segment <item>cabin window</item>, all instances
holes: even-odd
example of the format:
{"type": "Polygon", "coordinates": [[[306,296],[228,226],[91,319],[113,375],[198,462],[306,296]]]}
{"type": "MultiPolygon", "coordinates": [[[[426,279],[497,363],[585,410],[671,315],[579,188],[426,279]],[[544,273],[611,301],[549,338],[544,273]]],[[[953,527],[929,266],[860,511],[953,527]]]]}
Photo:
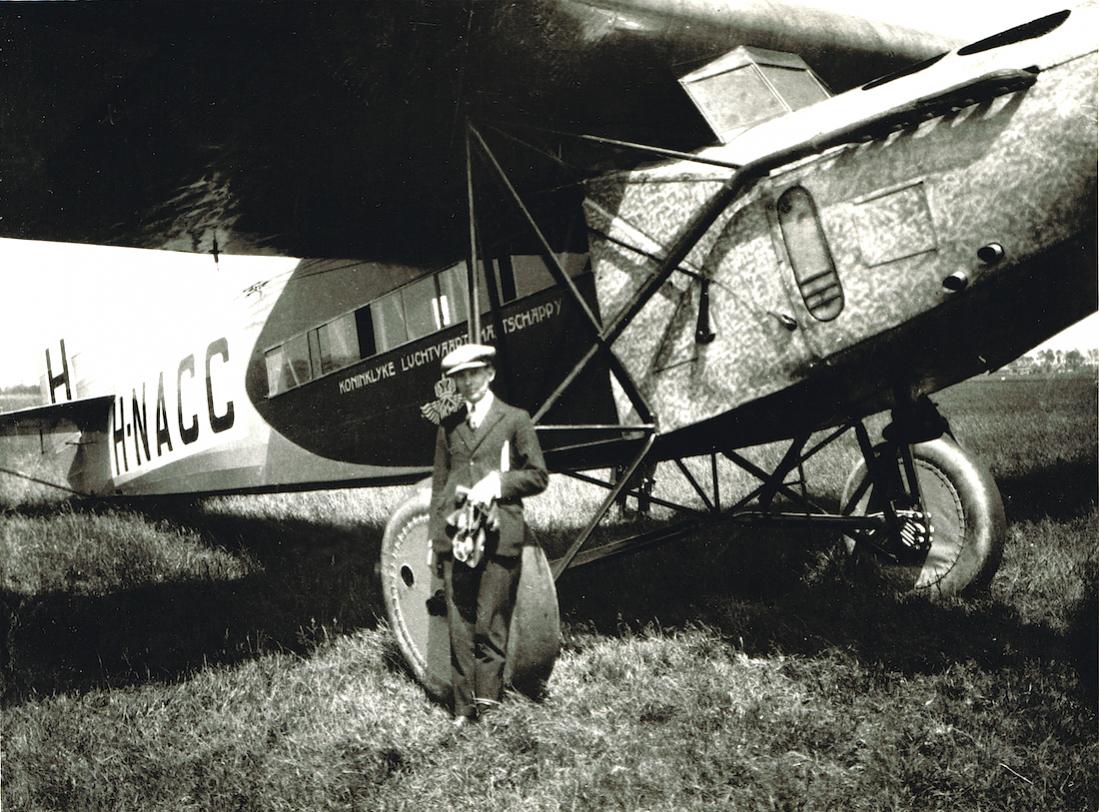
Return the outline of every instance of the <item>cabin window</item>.
{"type": "Polygon", "coordinates": [[[498,259],[495,265],[495,271],[498,284],[498,290],[502,302],[509,302],[519,297],[516,288],[516,283],[512,259],[510,255],[506,255],[498,259]]]}
{"type": "Polygon", "coordinates": [[[293,338],[285,344],[284,368],[288,374],[293,386],[300,386],[313,378],[312,374],[308,343],[306,335],[302,334],[293,338]]]}
{"type": "Polygon", "coordinates": [[[511,257],[511,264],[514,276],[513,288],[514,292],[514,298],[523,298],[550,287],[554,284],[554,279],[541,256],[525,255],[511,257]]]}
{"type": "MultiPolygon", "coordinates": [[[[298,335],[267,351],[265,357],[269,396],[273,396],[419,338],[433,334],[467,320],[467,265],[463,262],[392,291],[372,302],[298,335]]],[[[504,256],[489,264],[504,304],[553,286],[554,279],[540,257],[532,255],[504,256]]],[[[569,275],[576,275],[586,261],[585,254],[567,253],[560,257],[569,275]]],[[[489,312],[491,305],[483,273],[478,273],[481,312],[489,312]]]]}
{"type": "Polygon", "coordinates": [[[406,327],[402,303],[401,292],[398,290],[375,301],[371,306],[376,351],[380,353],[404,343],[408,340],[408,333],[406,327]]]}
{"type": "MultiPolygon", "coordinates": [[[[551,287],[556,283],[544,260],[539,255],[503,255],[495,259],[487,269],[493,276],[501,304],[507,304],[551,287]]],[[[586,254],[564,253],[559,258],[570,276],[576,276],[586,259],[586,254]]],[[[478,273],[478,294],[481,313],[488,313],[491,308],[491,302],[484,273],[478,273]]],[[[462,265],[460,290],[462,303],[461,315],[455,319],[455,323],[465,320],[465,269],[462,265]]]]}
{"type": "MultiPolygon", "coordinates": [[[[505,303],[532,295],[555,285],[557,281],[542,255],[512,255],[502,257],[497,260],[497,278],[502,301],[505,303]]],[[[556,259],[569,277],[575,277],[584,271],[588,259],[586,253],[565,252],[557,255],[556,259]]]]}
{"type": "Polygon", "coordinates": [[[436,276],[437,284],[437,308],[440,319],[441,327],[446,327],[465,321],[467,317],[467,298],[466,267],[464,263],[441,272],[436,276]]]}
{"type": "Polygon", "coordinates": [[[844,308],[844,294],[814,201],[808,191],[802,187],[796,186],[785,191],[779,198],[777,206],[780,227],[792,269],[807,310],[815,318],[821,321],[829,321],[836,318],[844,308]]]}
{"type": "MultiPolygon", "coordinates": [[[[311,332],[315,337],[316,351],[313,367],[315,375],[323,375],[354,363],[360,358],[360,345],[355,313],[347,313],[311,332]]],[[[369,307],[363,309],[369,313],[369,307]]]]}
{"type": "Polygon", "coordinates": [[[289,388],[289,384],[283,374],[284,352],[283,347],[279,346],[266,352],[265,357],[268,385],[268,396],[276,395],[289,388]]]}
{"type": "Polygon", "coordinates": [[[267,370],[270,396],[305,383],[313,378],[309,350],[309,341],[306,334],[301,334],[289,340],[282,345],[267,352],[265,357],[267,370]]]}
{"type": "Polygon", "coordinates": [[[432,334],[442,328],[441,317],[434,276],[414,281],[400,290],[409,340],[432,334]]]}

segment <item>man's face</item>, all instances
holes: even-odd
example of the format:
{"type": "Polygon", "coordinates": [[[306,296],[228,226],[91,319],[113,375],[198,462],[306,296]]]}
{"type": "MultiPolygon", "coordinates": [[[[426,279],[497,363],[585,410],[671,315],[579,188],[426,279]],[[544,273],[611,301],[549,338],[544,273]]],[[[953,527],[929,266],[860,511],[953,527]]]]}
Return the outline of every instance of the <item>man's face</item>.
{"type": "Polygon", "coordinates": [[[489,385],[495,377],[495,370],[488,366],[461,370],[451,376],[455,382],[458,392],[463,399],[472,402],[478,402],[488,390],[489,385]]]}

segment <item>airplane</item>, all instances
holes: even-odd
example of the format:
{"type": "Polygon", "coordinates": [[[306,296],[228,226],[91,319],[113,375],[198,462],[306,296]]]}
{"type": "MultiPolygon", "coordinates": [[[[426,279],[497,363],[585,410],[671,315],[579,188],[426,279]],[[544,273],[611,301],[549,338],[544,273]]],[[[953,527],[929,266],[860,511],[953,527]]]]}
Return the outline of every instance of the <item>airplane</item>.
{"type": "MultiPolygon", "coordinates": [[[[125,353],[102,359],[61,337],[44,352],[43,405],[0,415],[0,434],[61,439],[66,489],[99,498],[263,492],[405,484],[413,488],[386,525],[379,566],[389,622],[413,674],[437,698],[448,693],[449,657],[441,581],[427,564],[427,485],[434,424],[462,406],[438,366],[445,352],[472,338],[498,346],[497,391],[533,414],[550,470],[606,489],[606,498],[563,554],[550,561],[538,547],[525,551],[508,664],[513,683],[532,692],[548,678],[560,645],[555,580],[568,569],[688,535],[709,520],[836,531],[853,551],[874,555],[916,593],[954,596],[989,584],[1007,533],[1002,501],[988,469],[962,448],[929,394],[998,367],[1096,310],[1096,7],[1070,7],[960,46],[790,5],[789,26],[775,20],[773,3],[649,2],[535,3],[531,18],[501,4],[342,7],[329,19],[294,6],[201,6],[218,25],[171,7],[166,13],[188,36],[139,48],[153,12],[129,4],[93,19],[82,6],[23,10],[11,28],[33,45],[46,32],[70,49],[59,71],[86,68],[45,102],[22,93],[28,112],[8,115],[15,195],[4,198],[2,235],[43,240],[65,235],[100,243],[116,262],[172,268],[179,278],[212,262],[236,290],[193,321],[144,338],[149,365],[128,366],[125,353]],[[271,53],[287,54],[295,71],[327,59],[332,77],[385,127],[368,143],[362,114],[347,116],[306,81],[328,130],[296,124],[264,141],[271,111],[247,94],[229,110],[224,75],[249,83],[288,81],[286,69],[259,78],[242,67],[276,68],[271,53]],[[143,100],[97,86],[87,64],[110,57],[112,81],[146,72],[164,48],[172,55],[167,85],[185,75],[202,80],[174,96],[188,113],[210,102],[197,123],[167,108],[150,125],[164,143],[161,168],[142,150],[143,100]],[[811,499],[801,474],[806,461],[850,432],[862,451],[836,512],[811,499]],[[626,495],[677,510],[683,520],[596,547],[588,544],[604,515],[626,495]],[[655,464],[676,465],[704,507],[671,503],[651,492],[655,464]],[[719,456],[759,479],[758,487],[725,506],[717,489],[719,456]],[[217,48],[232,37],[290,45],[285,33],[300,26],[332,51],[217,48]],[[748,458],[743,449],[782,440],[787,450],[769,471],[748,458]],[[316,135],[309,157],[336,156],[316,171],[329,201],[293,153],[316,135]],[[885,409],[892,421],[875,442],[863,421],[885,409]],[[384,69],[397,51],[415,56],[408,75],[384,69]],[[48,133],[33,124],[46,108],[67,115],[48,133]],[[709,491],[683,461],[709,461],[709,491]],[[288,195],[271,197],[284,160],[288,195]],[[180,185],[197,160],[203,177],[180,185]],[[197,130],[227,121],[204,142],[197,130]],[[285,258],[293,247],[318,259],[285,258]]],[[[290,83],[285,110],[299,113],[305,89],[290,83]]]]}

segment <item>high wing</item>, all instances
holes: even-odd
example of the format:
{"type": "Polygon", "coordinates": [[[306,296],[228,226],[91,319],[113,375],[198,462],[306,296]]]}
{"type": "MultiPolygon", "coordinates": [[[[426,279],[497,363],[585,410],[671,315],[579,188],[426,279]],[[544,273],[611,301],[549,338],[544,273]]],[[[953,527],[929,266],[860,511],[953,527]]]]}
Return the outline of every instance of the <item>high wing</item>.
{"type": "MultiPolygon", "coordinates": [[[[293,256],[398,256],[407,261],[460,256],[466,228],[462,121],[534,123],[561,130],[589,132],[680,149],[703,147],[713,136],[675,83],[679,76],[740,44],[799,51],[835,90],[947,49],[952,43],[789,3],[736,0],[674,3],[544,0],[525,3],[382,0],[366,3],[147,3],[123,2],[7,5],[0,9],[0,180],[0,236],[204,252],[271,253],[293,256]]],[[[523,169],[526,148],[500,143],[501,154],[525,189],[556,187],[563,182],[548,169],[523,169]]],[[[542,141],[542,147],[587,174],[607,167],[606,151],[542,141]]]]}

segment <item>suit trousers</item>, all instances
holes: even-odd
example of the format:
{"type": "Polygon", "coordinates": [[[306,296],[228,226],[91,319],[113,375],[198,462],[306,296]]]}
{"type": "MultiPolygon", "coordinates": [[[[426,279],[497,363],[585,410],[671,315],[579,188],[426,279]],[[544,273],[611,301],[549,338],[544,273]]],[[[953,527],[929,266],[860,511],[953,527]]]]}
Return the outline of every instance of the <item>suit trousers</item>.
{"type": "Polygon", "coordinates": [[[488,555],[473,569],[447,555],[443,562],[451,651],[454,716],[473,716],[478,708],[490,707],[501,701],[507,652],[508,634],[520,571],[520,558],[488,555]]]}

